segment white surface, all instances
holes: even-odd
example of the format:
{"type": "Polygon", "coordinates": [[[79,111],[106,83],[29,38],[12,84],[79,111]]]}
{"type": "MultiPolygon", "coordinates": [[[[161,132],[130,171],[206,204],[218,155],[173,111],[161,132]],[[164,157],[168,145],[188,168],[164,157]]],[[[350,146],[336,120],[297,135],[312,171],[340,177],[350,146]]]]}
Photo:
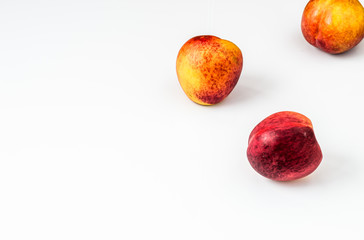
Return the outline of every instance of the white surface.
{"type": "Polygon", "coordinates": [[[83,1],[79,0],[55,1],[19,1],[1,0],[0,8],[0,239],[159,239],[364,239],[364,167],[363,154],[364,118],[363,109],[364,42],[346,54],[335,56],[317,50],[305,41],[300,30],[301,16],[307,1],[156,1],[83,1]],[[277,183],[262,177],[251,168],[245,155],[249,133],[258,122],[269,115],[284,110],[301,112],[311,119],[324,155],[323,162],[314,173],[305,179],[288,183],[277,183]],[[243,51],[244,63],[242,75],[234,91],[220,104],[210,107],[199,106],[188,99],[180,88],[175,71],[175,60],[180,47],[192,36],[210,34],[233,41],[243,51]]]}

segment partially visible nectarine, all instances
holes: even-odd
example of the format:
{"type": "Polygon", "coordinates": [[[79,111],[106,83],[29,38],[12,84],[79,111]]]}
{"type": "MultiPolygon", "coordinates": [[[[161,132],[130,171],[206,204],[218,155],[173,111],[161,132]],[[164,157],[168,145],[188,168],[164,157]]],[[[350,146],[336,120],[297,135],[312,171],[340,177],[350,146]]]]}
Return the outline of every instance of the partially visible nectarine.
{"type": "Polygon", "coordinates": [[[301,24],[302,33],[307,41],[312,45],[326,52],[333,54],[342,53],[349,50],[358,44],[364,38],[364,8],[358,0],[311,0],[306,6],[303,13],[301,24]]]}
{"type": "Polygon", "coordinates": [[[187,41],[180,50],[177,57],[176,68],[179,82],[186,95],[194,102],[203,105],[212,105],[220,102],[229,95],[237,83],[242,70],[243,58],[240,49],[232,42],[213,36],[197,36],[187,41]]]}

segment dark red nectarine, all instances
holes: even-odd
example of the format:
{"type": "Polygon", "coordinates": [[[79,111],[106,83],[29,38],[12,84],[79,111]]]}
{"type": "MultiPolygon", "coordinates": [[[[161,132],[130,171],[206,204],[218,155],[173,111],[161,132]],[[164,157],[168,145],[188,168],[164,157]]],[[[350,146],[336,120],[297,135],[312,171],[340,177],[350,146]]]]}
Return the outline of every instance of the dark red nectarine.
{"type": "Polygon", "coordinates": [[[303,115],[295,112],[284,111],[276,113],[266,118],[257,125],[250,134],[247,155],[249,161],[252,167],[260,174],[270,179],[278,181],[288,181],[298,179],[306,176],[313,172],[319,165],[322,159],[322,153],[319,145],[315,137],[311,121],[303,115]]]}

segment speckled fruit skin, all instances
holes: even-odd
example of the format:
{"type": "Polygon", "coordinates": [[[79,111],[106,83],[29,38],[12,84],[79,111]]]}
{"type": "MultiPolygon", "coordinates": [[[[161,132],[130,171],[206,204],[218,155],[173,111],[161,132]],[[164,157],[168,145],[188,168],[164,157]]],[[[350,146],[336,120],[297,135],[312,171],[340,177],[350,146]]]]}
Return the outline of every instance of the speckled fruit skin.
{"type": "Polygon", "coordinates": [[[237,83],[241,73],[243,64],[243,58],[240,49],[232,42],[213,36],[197,36],[187,41],[180,50],[177,57],[176,68],[179,82],[186,95],[194,102],[203,105],[212,105],[220,102],[229,95],[237,83]]]}
{"type": "Polygon", "coordinates": [[[270,179],[278,181],[289,181],[298,179],[306,176],[313,172],[319,165],[322,159],[322,153],[319,145],[315,137],[311,121],[303,115],[295,112],[286,111],[276,113],[268,117],[261,122],[254,128],[249,137],[249,143],[247,151],[247,157],[252,167],[260,174],[270,179]]]}
{"type": "Polygon", "coordinates": [[[312,45],[328,53],[335,54],[342,53],[351,49],[357,45],[364,38],[364,9],[358,0],[311,0],[305,7],[302,18],[301,25],[302,32],[306,40],[312,45]]]}

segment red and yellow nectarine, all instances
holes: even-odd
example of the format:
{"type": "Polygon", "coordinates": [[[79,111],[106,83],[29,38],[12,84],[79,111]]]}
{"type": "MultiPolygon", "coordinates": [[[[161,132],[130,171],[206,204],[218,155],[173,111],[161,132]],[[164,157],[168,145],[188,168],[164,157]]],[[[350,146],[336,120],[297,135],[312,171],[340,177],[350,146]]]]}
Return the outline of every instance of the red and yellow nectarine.
{"type": "Polygon", "coordinates": [[[220,102],[229,95],[237,83],[242,70],[243,60],[242,54],[239,48],[232,42],[213,36],[197,36],[187,41],[180,50],[177,57],[176,68],[179,82],[186,95],[194,102],[203,105],[212,105],[220,102]]]}
{"type": "Polygon", "coordinates": [[[364,38],[364,9],[358,0],[311,0],[305,7],[302,17],[301,26],[302,32],[306,40],[312,45],[326,52],[333,54],[342,53],[349,50],[358,44],[364,38]]]}

